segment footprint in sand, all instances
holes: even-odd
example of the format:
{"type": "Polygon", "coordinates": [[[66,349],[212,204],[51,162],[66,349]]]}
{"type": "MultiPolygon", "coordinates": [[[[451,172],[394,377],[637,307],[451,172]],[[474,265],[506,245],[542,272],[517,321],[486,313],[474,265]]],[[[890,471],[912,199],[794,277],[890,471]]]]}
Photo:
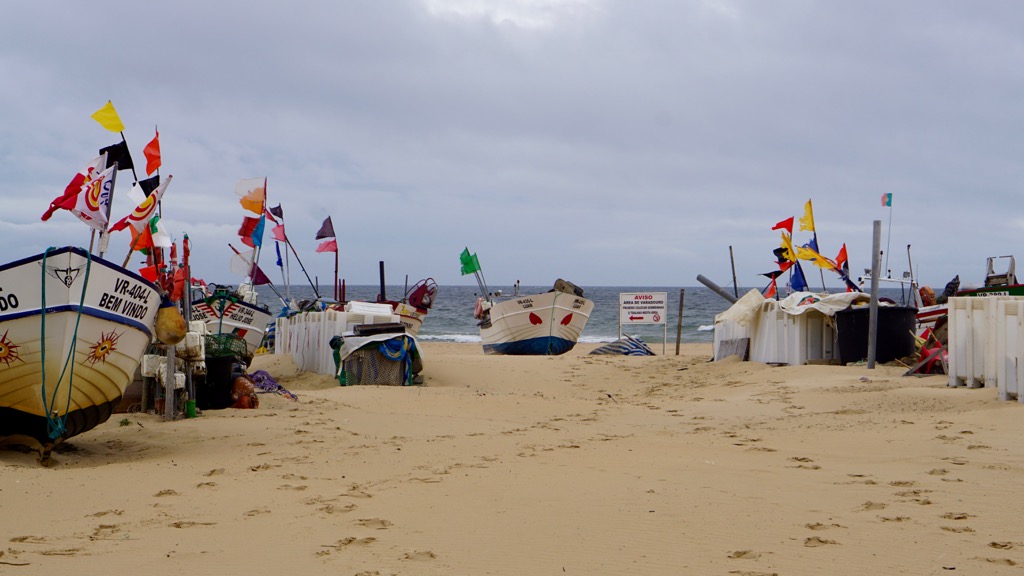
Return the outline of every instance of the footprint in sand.
{"type": "Polygon", "coordinates": [[[984,558],[985,561],[989,563],[1010,566],[1016,566],[1017,562],[1011,559],[1005,558],[984,558]]]}
{"type": "Polygon", "coordinates": [[[988,544],[989,547],[997,549],[1012,549],[1020,543],[1010,542],[995,542],[993,541],[988,544]]]}
{"type": "Polygon", "coordinates": [[[364,538],[348,537],[337,541],[333,544],[323,545],[320,546],[326,550],[321,550],[316,553],[317,556],[323,556],[328,555],[334,552],[339,552],[350,546],[364,546],[369,545],[375,542],[376,538],[370,537],[364,538]]]}
{"type": "Polygon", "coordinates": [[[28,535],[23,536],[19,536],[10,538],[8,542],[17,543],[33,543],[35,544],[44,543],[47,541],[45,537],[40,536],[28,535]]]}
{"type": "Polygon", "coordinates": [[[927,472],[927,474],[937,476],[942,476],[947,474],[950,472],[946,469],[942,468],[937,468],[931,470],[927,472]]]}
{"type": "Polygon", "coordinates": [[[417,551],[407,552],[403,554],[403,560],[420,561],[424,561],[431,560],[436,558],[436,554],[431,551],[427,550],[415,550],[417,551]]]}
{"type": "Polygon", "coordinates": [[[153,496],[157,497],[176,496],[179,494],[175,490],[171,489],[165,489],[160,491],[153,496]]]}
{"type": "Polygon", "coordinates": [[[94,513],[88,516],[95,517],[101,517],[113,514],[114,515],[121,515],[125,512],[123,510],[113,509],[111,510],[107,510],[94,513]]]}
{"type": "Polygon", "coordinates": [[[940,526],[940,529],[948,532],[959,533],[971,533],[975,532],[973,529],[967,526],[962,527],[940,526]]]}
{"type": "Polygon", "coordinates": [[[392,522],[384,519],[376,518],[372,518],[368,519],[359,519],[356,523],[364,527],[380,530],[386,529],[392,525],[392,522]]]}
{"type": "Polygon", "coordinates": [[[883,517],[880,517],[881,521],[886,522],[903,522],[911,520],[911,518],[907,516],[883,517]]]}
{"type": "Polygon", "coordinates": [[[45,556],[77,556],[79,552],[83,552],[81,548],[70,548],[64,549],[46,550],[38,553],[45,556]]]}
{"type": "Polygon", "coordinates": [[[96,540],[109,538],[121,530],[118,525],[110,524],[101,524],[95,528],[92,535],[89,536],[90,540],[96,540]]]}
{"type": "Polygon", "coordinates": [[[169,526],[181,529],[194,527],[199,526],[212,526],[217,524],[214,522],[207,522],[185,521],[177,521],[170,524],[169,526]]]}
{"type": "Polygon", "coordinates": [[[196,485],[196,488],[209,488],[218,486],[216,482],[204,482],[196,485]]]}
{"type": "Polygon", "coordinates": [[[965,513],[958,513],[948,512],[941,515],[940,517],[944,519],[951,520],[964,520],[969,518],[974,517],[974,515],[965,513]]]}
{"type": "Polygon", "coordinates": [[[870,501],[866,501],[861,507],[861,510],[865,511],[874,510],[879,510],[887,508],[887,504],[870,501]]]}
{"type": "Polygon", "coordinates": [[[805,524],[805,527],[811,530],[817,531],[818,530],[825,530],[833,528],[841,528],[842,526],[834,523],[830,524],[825,524],[818,522],[813,523],[805,524]]]}
{"type": "Polygon", "coordinates": [[[305,491],[308,487],[304,485],[297,485],[285,484],[278,487],[279,491],[280,490],[305,491]]]}
{"type": "Polygon", "coordinates": [[[741,550],[737,551],[733,551],[727,556],[732,559],[756,559],[760,557],[760,554],[755,552],[751,550],[741,550]]]}
{"type": "Polygon", "coordinates": [[[344,513],[351,512],[358,507],[354,504],[350,503],[345,505],[338,505],[331,503],[329,503],[317,509],[318,511],[330,514],[344,513]]]}
{"type": "Polygon", "coordinates": [[[217,469],[212,469],[206,473],[204,475],[208,477],[216,476],[224,474],[225,470],[224,468],[215,468],[217,469]]]}
{"type": "Polygon", "coordinates": [[[243,514],[248,517],[252,517],[264,514],[269,514],[271,511],[267,508],[259,508],[253,509],[248,511],[243,514]]]}
{"type": "Polygon", "coordinates": [[[804,544],[805,547],[816,547],[828,545],[834,545],[839,543],[834,540],[819,538],[821,537],[809,537],[805,539],[804,544]]]}

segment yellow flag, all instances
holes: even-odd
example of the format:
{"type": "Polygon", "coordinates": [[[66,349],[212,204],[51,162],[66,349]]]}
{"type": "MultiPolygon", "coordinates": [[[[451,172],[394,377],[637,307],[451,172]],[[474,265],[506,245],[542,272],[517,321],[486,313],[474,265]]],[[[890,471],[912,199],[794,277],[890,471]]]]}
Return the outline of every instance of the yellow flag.
{"type": "Polygon", "coordinates": [[[806,246],[796,246],[795,249],[796,256],[798,259],[810,261],[817,266],[825,269],[834,270],[836,269],[835,264],[825,257],[816,251],[806,246]]]}
{"type": "Polygon", "coordinates": [[[782,246],[785,249],[782,255],[784,259],[794,262],[798,261],[791,241],[791,237],[784,231],[781,232],[782,246]]]}
{"type": "Polygon", "coordinates": [[[799,219],[800,226],[798,230],[805,231],[815,231],[812,208],[812,203],[809,198],[805,206],[805,215],[799,219]]]}
{"type": "Polygon", "coordinates": [[[105,105],[90,116],[99,123],[104,128],[115,133],[119,133],[124,130],[124,126],[117,113],[111,101],[108,101],[105,105]]]}

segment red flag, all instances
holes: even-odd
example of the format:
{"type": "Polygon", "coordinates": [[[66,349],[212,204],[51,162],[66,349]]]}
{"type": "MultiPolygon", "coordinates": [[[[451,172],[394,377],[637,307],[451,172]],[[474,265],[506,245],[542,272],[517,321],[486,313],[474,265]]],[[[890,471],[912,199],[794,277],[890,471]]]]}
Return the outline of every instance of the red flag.
{"type": "Polygon", "coordinates": [[[158,269],[156,265],[152,265],[140,269],[139,272],[141,276],[152,283],[156,283],[158,279],[158,269]]]}
{"type": "Polygon", "coordinates": [[[147,161],[146,171],[149,176],[158,170],[162,164],[159,141],[159,132],[156,130],[156,134],[152,141],[147,144],[143,151],[145,157],[147,161]]]}
{"type": "Polygon", "coordinates": [[[242,242],[251,247],[255,247],[254,237],[261,220],[260,218],[245,216],[243,218],[243,222],[238,232],[242,242]]]}
{"type": "Polygon", "coordinates": [[[322,243],[316,248],[316,252],[338,252],[337,242],[336,239],[332,239],[326,241],[322,243]]]}
{"type": "Polygon", "coordinates": [[[284,229],[284,225],[276,225],[271,231],[273,238],[278,241],[285,242],[287,241],[284,229]]]}
{"type": "Polygon", "coordinates": [[[791,235],[794,221],[794,216],[787,219],[779,222],[776,225],[772,227],[772,230],[777,230],[781,228],[786,229],[791,235]]]}
{"type": "Polygon", "coordinates": [[[63,194],[52,201],[50,205],[41,218],[44,221],[48,220],[57,209],[64,209],[71,210],[75,206],[78,194],[87,181],[94,170],[102,171],[105,167],[106,157],[101,155],[89,161],[85,168],[78,172],[67,186],[63,194]]]}
{"type": "Polygon", "coordinates": [[[261,268],[257,266],[253,274],[252,278],[252,282],[254,286],[265,285],[272,284],[272,282],[266,275],[261,268]]]}
{"type": "Polygon", "coordinates": [[[848,258],[847,253],[847,249],[845,243],[844,243],[839,253],[835,259],[836,268],[842,269],[847,262],[848,258]]]}
{"type": "Polygon", "coordinates": [[[180,301],[183,297],[185,286],[185,269],[180,267],[175,270],[173,277],[173,287],[170,296],[171,301],[174,302],[180,301]]]}

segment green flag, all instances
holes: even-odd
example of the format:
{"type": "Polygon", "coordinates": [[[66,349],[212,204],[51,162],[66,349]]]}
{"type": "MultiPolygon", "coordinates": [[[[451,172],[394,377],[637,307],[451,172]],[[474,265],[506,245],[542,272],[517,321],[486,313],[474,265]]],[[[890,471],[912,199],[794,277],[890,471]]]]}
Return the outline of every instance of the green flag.
{"type": "Polygon", "coordinates": [[[481,270],[477,255],[473,254],[471,255],[467,246],[460,255],[461,269],[462,275],[473,273],[481,270]]]}

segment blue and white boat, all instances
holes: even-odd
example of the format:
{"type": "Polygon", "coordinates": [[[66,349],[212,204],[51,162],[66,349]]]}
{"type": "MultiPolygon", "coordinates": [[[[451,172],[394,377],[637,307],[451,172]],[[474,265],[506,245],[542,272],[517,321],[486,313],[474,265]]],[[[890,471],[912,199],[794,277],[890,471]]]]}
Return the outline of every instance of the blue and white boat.
{"type": "Polygon", "coordinates": [[[89,430],[108,420],[120,402],[151,340],[161,297],[158,287],[138,275],[78,247],[57,248],[0,266],[0,443],[22,445],[39,450],[41,461],[47,461],[51,450],[60,442],[89,430]]]}
{"type": "Polygon", "coordinates": [[[476,310],[484,353],[489,354],[518,355],[560,355],[572,350],[576,344],[593,310],[594,303],[583,296],[583,290],[560,278],[551,291],[532,295],[516,295],[499,300],[500,295],[491,295],[479,301],[476,310]]]}

